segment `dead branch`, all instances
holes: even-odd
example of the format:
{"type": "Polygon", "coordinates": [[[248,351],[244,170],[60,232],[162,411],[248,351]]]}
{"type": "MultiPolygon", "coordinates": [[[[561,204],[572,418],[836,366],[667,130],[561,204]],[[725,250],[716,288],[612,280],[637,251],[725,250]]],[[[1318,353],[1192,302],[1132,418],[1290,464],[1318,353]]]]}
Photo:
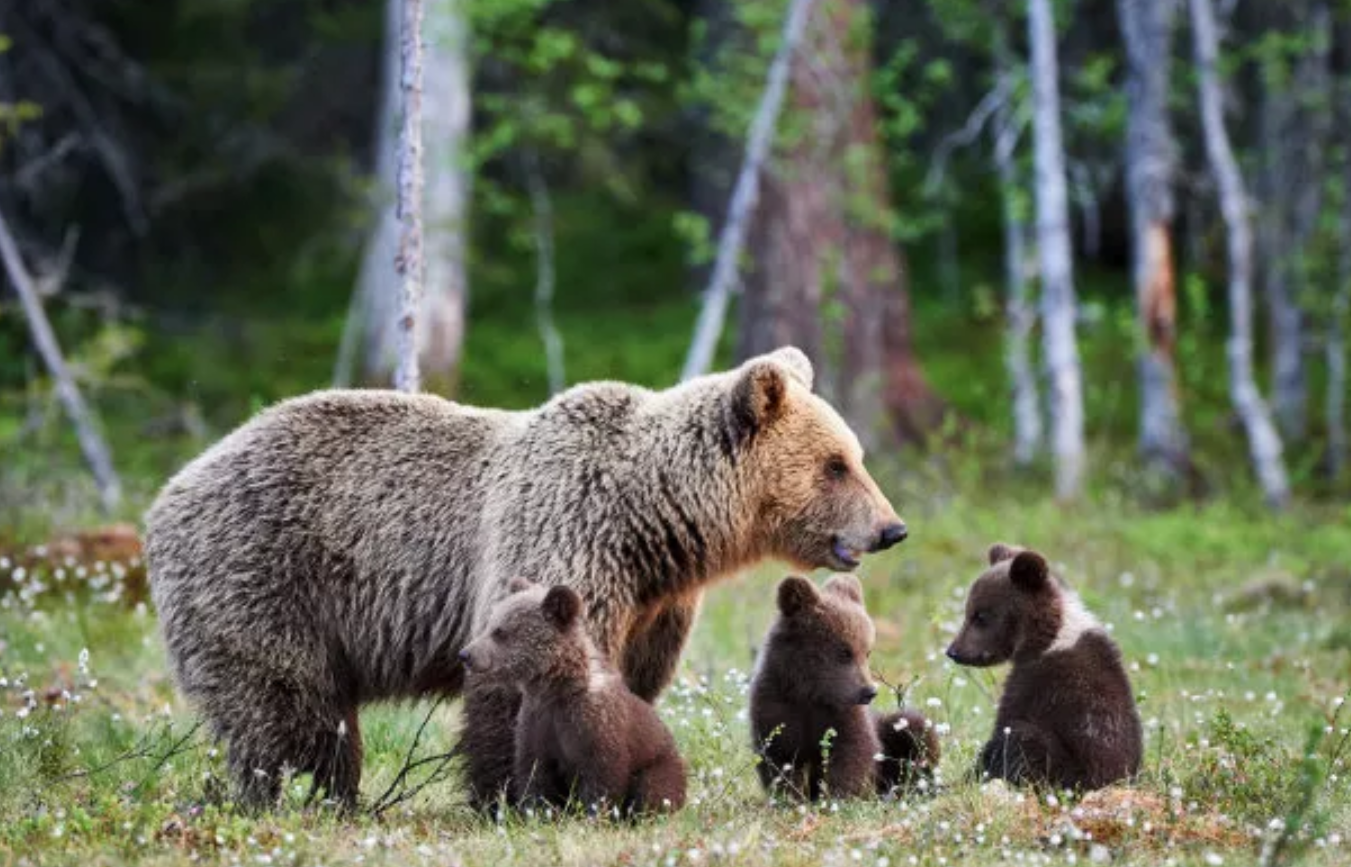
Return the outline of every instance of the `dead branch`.
{"type": "Polygon", "coordinates": [[[769,71],[761,100],[747,138],[743,163],[730,201],[727,219],[721,234],[713,272],[681,375],[682,382],[701,375],[709,369],[721,333],[732,288],[738,280],[738,264],[745,242],[751,216],[758,198],[761,173],[770,148],[787,85],[791,59],[805,31],[812,4],[811,0],[793,0],[785,25],[780,45],[769,71]]]}
{"type": "Polygon", "coordinates": [[[47,319],[37,292],[27,272],[7,221],[0,214],[0,254],[11,282],[18,293],[36,345],[55,382],[56,389],[74,425],[82,450],[99,487],[104,509],[110,511],[120,502],[121,483],[113,467],[107,446],[98,431],[97,421],[87,406],[66,364],[55,335],[47,319]]]}

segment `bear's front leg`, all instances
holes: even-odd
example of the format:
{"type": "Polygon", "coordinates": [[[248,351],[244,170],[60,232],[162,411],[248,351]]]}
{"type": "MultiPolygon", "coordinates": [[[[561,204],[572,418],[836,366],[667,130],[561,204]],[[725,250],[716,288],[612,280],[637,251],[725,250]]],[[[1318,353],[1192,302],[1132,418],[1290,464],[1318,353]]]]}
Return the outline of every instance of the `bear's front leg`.
{"type": "Polygon", "coordinates": [[[622,651],[620,666],[629,689],[646,702],[652,703],[672,682],[682,653],[698,613],[702,598],[702,592],[693,592],[664,603],[657,603],[661,606],[654,614],[639,621],[630,632],[622,651]]]}
{"type": "Polygon", "coordinates": [[[502,685],[484,682],[482,678],[469,678],[464,694],[463,723],[458,750],[464,755],[470,805],[477,810],[487,812],[495,810],[500,798],[505,797],[509,807],[516,803],[512,780],[516,749],[516,721],[521,701],[519,691],[502,685]]]}

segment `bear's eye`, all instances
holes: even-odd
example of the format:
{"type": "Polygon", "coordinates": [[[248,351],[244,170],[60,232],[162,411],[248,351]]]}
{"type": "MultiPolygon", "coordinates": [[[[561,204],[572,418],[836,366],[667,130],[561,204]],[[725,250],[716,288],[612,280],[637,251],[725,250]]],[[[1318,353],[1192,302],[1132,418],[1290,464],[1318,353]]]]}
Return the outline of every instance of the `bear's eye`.
{"type": "Polygon", "coordinates": [[[498,627],[493,629],[491,635],[494,640],[499,641],[505,641],[507,637],[507,633],[505,629],[498,627]]]}
{"type": "Polygon", "coordinates": [[[834,480],[842,480],[847,476],[849,471],[848,466],[844,459],[839,456],[832,456],[826,463],[826,472],[829,477],[834,480]]]}
{"type": "Polygon", "coordinates": [[[853,661],[853,651],[847,646],[842,646],[837,649],[837,656],[840,662],[848,663],[853,661]]]}
{"type": "Polygon", "coordinates": [[[972,614],[971,619],[973,625],[981,627],[985,626],[988,622],[989,618],[987,614],[984,610],[978,610],[972,614]]]}

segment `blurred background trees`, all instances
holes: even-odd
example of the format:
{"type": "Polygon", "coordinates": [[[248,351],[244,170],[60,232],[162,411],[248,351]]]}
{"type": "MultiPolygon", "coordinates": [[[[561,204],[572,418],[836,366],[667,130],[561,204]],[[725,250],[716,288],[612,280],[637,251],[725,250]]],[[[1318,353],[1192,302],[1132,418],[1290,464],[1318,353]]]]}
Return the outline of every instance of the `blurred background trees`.
{"type": "MultiPolygon", "coordinates": [[[[752,216],[730,322],[718,341],[717,367],[783,342],[797,342],[817,361],[821,384],[877,455],[927,448],[931,456],[975,455],[986,473],[1046,473],[1044,489],[1072,500],[1085,485],[1121,482],[1150,501],[1251,488],[1275,503],[1282,478],[1309,497],[1345,493],[1345,328],[1351,290],[1351,154],[1335,134],[1351,111],[1351,10],[1345,0],[1030,0],[813,0],[752,216]],[[1204,76],[1197,12],[1214,22],[1214,75],[1204,76]]],[[[218,3],[52,0],[0,5],[0,206],[81,387],[104,416],[116,461],[151,487],[180,460],[266,402],[331,383],[388,384],[396,293],[392,224],[398,0],[240,0],[218,3]]],[[[783,30],[788,0],[426,0],[427,291],[419,333],[426,388],[475,403],[530,406],[568,381],[610,376],[668,386],[680,372],[750,124],[783,30]]],[[[16,295],[0,291],[0,451],[27,456],[0,475],[7,486],[79,460],[16,295]]]]}

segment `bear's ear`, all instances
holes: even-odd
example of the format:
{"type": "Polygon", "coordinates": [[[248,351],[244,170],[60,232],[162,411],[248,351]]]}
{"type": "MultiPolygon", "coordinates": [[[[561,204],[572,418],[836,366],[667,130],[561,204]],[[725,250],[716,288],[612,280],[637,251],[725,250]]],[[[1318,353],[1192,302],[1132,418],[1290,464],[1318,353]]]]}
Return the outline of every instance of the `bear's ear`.
{"type": "Polygon", "coordinates": [[[1013,558],[1017,553],[1017,549],[1003,542],[998,542],[991,545],[988,551],[988,561],[991,566],[1013,558]]]}
{"type": "Polygon", "coordinates": [[[779,610],[785,616],[793,616],[815,605],[819,600],[819,594],[812,582],[802,576],[791,576],[784,579],[779,585],[777,596],[779,610]]]}
{"type": "Polygon", "coordinates": [[[779,364],[762,359],[747,364],[741,371],[734,386],[731,401],[732,424],[738,438],[746,436],[764,428],[782,415],[786,406],[789,387],[789,374],[779,364]]]}
{"type": "Polygon", "coordinates": [[[566,630],[576,621],[580,613],[582,604],[580,596],[570,587],[558,585],[550,588],[541,604],[541,608],[545,617],[560,630],[566,630]]]}
{"type": "Polygon", "coordinates": [[[518,576],[510,579],[508,586],[508,590],[510,594],[515,594],[533,589],[537,584],[524,578],[518,576]]]}
{"type": "Polygon", "coordinates": [[[860,605],[863,605],[863,590],[861,582],[855,575],[848,573],[840,573],[830,576],[824,586],[824,590],[842,597],[860,605]]]}
{"type": "Polygon", "coordinates": [[[809,390],[813,389],[814,377],[814,371],[811,361],[805,353],[796,347],[792,346],[784,346],[762,357],[780,365],[787,370],[792,377],[809,390]]]}
{"type": "Polygon", "coordinates": [[[1028,591],[1036,591],[1045,586],[1049,577],[1049,568],[1045,559],[1039,554],[1034,551],[1023,550],[1012,559],[1009,568],[1010,579],[1015,586],[1028,591]]]}

